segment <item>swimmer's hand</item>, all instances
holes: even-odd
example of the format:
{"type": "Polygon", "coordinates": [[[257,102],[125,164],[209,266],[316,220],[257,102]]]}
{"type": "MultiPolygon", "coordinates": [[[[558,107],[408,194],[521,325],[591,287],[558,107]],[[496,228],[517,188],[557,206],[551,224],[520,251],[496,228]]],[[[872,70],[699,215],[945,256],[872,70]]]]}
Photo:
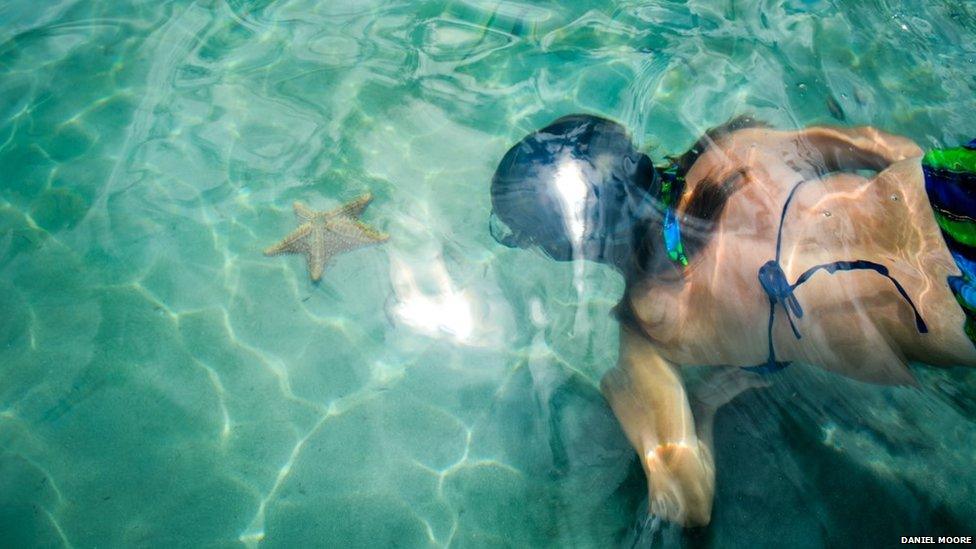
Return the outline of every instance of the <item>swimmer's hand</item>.
{"type": "Polygon", "coordinates": [[[644,454],[642,461],[648,481],[649,497],[649,512],[687,527],[705,526],[709,523],[713,499],[715,479],[714,463],[710,450],[715,411],[749,389],[768,387],[769,381],[761,376],[735,367],[716,368],[711,367],[690,386],[693,396],[690,400],[697,432],[692,442],[666,442],[654,446],[644,454]]]}
{"type": "Polygon", "coordinates": [[[686,527],[705,526],[710,522],[714,490],[715,477],[713,461],[706,446],[698,441],[692,444],[678,443],[665,443],[648,450],[642,460],[648,481],[649,499],[648,512],[686,527]]]}
{"type": "MultiPolygon", "coordinates": [[[[677,366],[662,357],[647,338],[638,332],[623,326],[618,364],[601,379],[601,388],[629,440],[638,454],[648,481],[648,509],[650,513],[683,526],[698,526],[709,524],[715,481],[714,463],[706,441],[696,431],[695,420],[677,366]]],[[[718,405],[719,397],[712,404],[718,405]]]]}

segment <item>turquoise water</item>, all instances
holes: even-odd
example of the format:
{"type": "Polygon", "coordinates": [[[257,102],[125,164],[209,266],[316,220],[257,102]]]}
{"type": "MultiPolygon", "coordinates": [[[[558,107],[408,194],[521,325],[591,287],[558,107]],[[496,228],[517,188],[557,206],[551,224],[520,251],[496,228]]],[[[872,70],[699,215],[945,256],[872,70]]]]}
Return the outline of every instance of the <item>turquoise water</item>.
{"type": "Polygon", "coordinates": [[[9,0],[0,5],[0,541],[2,547],[676,546],[893,545],[901,535],[976,534],[976,373],[917,366],[918,388],[881,388],[798,366],[721,410],[716,427],[718,490],[712,526],[685,532],[646,517],[643,472],[596,386],[616,357],[616,327],[609,316],[623,283],[605,266],[586,264],[578,287],[572,266],[496,245],[488,233],[488,182],[499,158],[523,134],[569,112],[593,112],[624,121],[656,159],[681,152],[706,128],[747,112],[785,129],[813,123],[871,124],[910,136],[926,147],[956,144],[976,134],[976,7],[960,1],[663,1],[574,2],[304,0],[167,2],[9,0]],[[290,204],[299,199],[317,210],[335,207],[369,190],[376,198],[363,219],[392,236],[387,244],[341,255],[313,285],[299,256],[264,257],[261,252],[296,227],[290,204]]]}

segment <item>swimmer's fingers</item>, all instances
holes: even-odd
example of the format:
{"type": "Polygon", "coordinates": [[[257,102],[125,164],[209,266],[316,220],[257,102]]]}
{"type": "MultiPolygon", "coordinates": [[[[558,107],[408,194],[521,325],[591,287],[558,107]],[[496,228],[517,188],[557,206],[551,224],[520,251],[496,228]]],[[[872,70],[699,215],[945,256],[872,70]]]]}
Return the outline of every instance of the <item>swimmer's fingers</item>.
{"type": "Polygon", "coordinates": [[[648,513],[679,524],[685,525],[684,499],[680,492],[680,486],[669,469],[661,461],[651,461],[647,463],[648,497],[648,513]]]}
{"type": "Polygon", "coordinates": [[[680,524],[684,524],[680,517],[682,516],[681,510],[681,506],[678,501],[677,495],[673,492],[659,492],[650,496],[649,505],[649,513],[655,516],[680,524]]]}
{"type": "Polygon", "coordinates": [[[645,458],[645,469],[648,479],[649,499],[648,510],[652,514],[685,526],[701,526],[709,523],[714,489],[714,469],[705,446],[700,444],[665,444],[660,446],[645,458]]]}

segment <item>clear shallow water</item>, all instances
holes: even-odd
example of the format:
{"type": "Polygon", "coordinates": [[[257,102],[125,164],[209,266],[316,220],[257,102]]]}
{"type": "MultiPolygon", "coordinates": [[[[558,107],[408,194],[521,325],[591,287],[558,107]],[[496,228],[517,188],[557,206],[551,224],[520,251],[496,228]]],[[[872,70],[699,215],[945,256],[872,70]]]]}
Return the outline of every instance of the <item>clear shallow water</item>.
{"type": "Polygon", "coordinates": [[[713,524],[688,533],[644,519],[643,473],[595,385],[616,358],[616,328],[608,315],[623,283],[603,266],[585,265],[582,289],[575,287],[573,267],[495,245],[487,231],[488,181],[503,152],[525,133],[563,114],[585,110],[625,121],[656,159],[683,151],[705,128],[747,111],[783,128],[819,122],[870,124],[911,136],[928,148],[972,138],[976,80],[976,10],[961,2],[439,2],[13,2],[0,8],[0,546],[521,546],[894,544],[900,535],[971,534],[976,520],[976,374],[917,367],[920,388],[879,388],[797,366],[720,411],[716,428],[718,488],[713,524]],[[340,256],[317,286],[309,282],[301,257],[264,258],[260,252],[295,227],[290,202],[299,199],[320,210],[335,206],[368,190],[377,197],[364,219],[393,236],[389,244],[340,256]]]}

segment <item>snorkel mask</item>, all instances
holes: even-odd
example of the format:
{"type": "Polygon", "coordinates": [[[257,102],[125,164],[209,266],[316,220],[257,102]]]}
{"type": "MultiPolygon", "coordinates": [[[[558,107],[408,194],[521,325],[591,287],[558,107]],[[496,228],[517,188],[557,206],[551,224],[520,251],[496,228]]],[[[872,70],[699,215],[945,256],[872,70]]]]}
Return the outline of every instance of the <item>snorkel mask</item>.
{"type": "Polygon", "coordinates": [[[490,229],[495,240],[509,247],[538,248],[557,261],[586,259],[615,266],[623,272],[628,272],[643,246],[649,222],[661,226],[669,208],[661,202],[662,188],[667,185],[671,195],[676,189],[661,176],[648,157],[635,148],[623,125],[600,117],[579,114],[564,117],[525,137],[505,154],[492,178],[491,193],[493,211],[490,229]]]}

